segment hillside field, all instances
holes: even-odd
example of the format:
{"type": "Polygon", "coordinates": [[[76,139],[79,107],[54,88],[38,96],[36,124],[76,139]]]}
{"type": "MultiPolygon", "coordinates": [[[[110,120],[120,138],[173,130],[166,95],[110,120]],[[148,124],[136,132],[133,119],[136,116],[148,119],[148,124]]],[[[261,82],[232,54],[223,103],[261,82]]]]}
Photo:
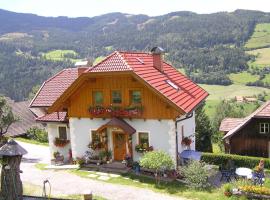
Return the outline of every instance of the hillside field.
{"type": "Polygon", "coordinates": [[[59,49],[57,50],[52,50],[42,54],[43,57],[49,60],[59,61],[60,60],[69,59],[75,62],[79,59],[75,59],[67,55],[73,55],[74,57],[78,55],[74,50],[63,50],[59,49]]]}
{"type": "Polygon", "coordinates": [[[254,32],[250,39],[249,39],[245,45],[246,48],[251,49],[258,48],[262,48],[270,45],[270,23],[261,23],[256,25],[254,32]]]}
{"type": "Polygon", "coordinates": [[[249,66],[252,67],[257,67],[261,68],[266,66],[270,66],[270,48],[260,48],[262,49],[258,49],[250,51],[246,51],[246,53],[253,55],[257,56],[256,57],[256,60],[253,62],[249,62],[249,66]]]}
{"type": "MultiPolygon", "coordinates": [[[[268,89],[260,87],[254,87],[234,84],[229,86],[211,85],[200,84],[201,87],[206,90],[209,94],[208,98],[206,99],[206,103],[205,110],[207,115],[211,118],[212,118],[215,112],[215,109],[221,100],[226,99],[231,99],[235,97],[236,96],[250,96],[257,95],[264,92],[264,91],[268,94],[270,94],[270,89],[268,89]]],[[[252,112],[256,107],[255,105],[251,103],[252,104],[243,104],[248,113],[252,112]]]]}
{"type": "Polygon", "coordinates": [[[230,80],[232,80],[234,84],[240,84],[244,85],[249,82],[254,82],[258,80],[259,80],[259,76],[257,75],[253,75],[245,71],[244,72],[238,73],[233,73],[229,75],[230,80]]]}

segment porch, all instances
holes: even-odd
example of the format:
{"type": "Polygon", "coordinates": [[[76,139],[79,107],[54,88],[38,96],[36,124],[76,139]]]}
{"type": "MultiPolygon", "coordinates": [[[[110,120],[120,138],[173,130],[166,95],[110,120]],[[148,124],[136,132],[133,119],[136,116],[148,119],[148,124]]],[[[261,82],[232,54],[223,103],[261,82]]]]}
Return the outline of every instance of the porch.
{"type": "Polygon", "coordinates": [[[91,141],[89,145],[90,150],[89,155],[90,160],[88,160],[97,164],[108,163],[112,163],[112,161],[122,161],[134,158],[133,157],[132,144],[132,135],[137,131],[133,127],[123,120],[119,118],[113,118],[96,130],[91,132],[91,141]]]}

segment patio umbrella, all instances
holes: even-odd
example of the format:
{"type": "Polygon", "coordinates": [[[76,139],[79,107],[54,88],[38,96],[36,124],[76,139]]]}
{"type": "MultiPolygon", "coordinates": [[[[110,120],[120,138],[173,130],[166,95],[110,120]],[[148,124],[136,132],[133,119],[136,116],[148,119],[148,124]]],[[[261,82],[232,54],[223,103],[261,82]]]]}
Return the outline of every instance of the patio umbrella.
{"type": "Polygon", "coordinates": [[[185,150],[183,151],[179,154],[180,158],[185,159],[200,160],[201,158],[201,152],[200,152],[193,150],[185,150]]]}

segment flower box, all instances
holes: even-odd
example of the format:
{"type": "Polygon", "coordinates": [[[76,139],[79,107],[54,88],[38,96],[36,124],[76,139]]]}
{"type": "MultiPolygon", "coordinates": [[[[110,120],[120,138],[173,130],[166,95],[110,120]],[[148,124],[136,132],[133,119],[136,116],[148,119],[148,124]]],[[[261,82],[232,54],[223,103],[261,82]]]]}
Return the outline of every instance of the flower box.
{"type": "Polygon", "coordinates": [[[191,145],[192,141],[189,137],[184,137],[181,142],[182,145],[189,146],[191,145]]]}
{"type": "Polygon", "coordinates": [[[71,142],[68,140],[57,138],[55,138],[54,143],[55,146],[58,147],[64,147],[71,142]]]}
{"type": "Polygon", "coordinates": [[[131,106],[123,108],[119,106],[111,106],[107,107],[97,106],[91,106],[89,109],[90,114],[94,116],[103,116],[107,114],[108,115],[118,117],[138,117],[142,115],[142,106],[131,106]]]}

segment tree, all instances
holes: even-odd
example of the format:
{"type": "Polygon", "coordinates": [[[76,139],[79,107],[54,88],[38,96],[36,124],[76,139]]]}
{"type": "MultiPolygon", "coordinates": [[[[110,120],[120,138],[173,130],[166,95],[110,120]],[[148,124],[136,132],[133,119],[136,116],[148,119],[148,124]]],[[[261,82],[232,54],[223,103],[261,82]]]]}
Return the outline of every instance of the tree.
{"type": "Polygon", "coordinates": [[[36,86],[32,87],[32,89],[28,95],[28,100],[32,100],[34,98],[40,87],[40,85],[34,85],[36,86]]]}
{"type": "Polygon", "coordinates": [[[205,114],[205,110],[204,109],[205,103],[203,103],[197,108],[195,117],[196,123],[196,129],[195,133],[196,141],[196,150],[206,152],[212,152],[212,147],[211,138],[213,134],[213,129],[210,122],[209,117],[205,114]]]}
{"type": "Polygon", "coordinates": [[[155,170],[155,173],[156,183],[159,184],[159,176],[161,171],[169,170],[173,169],[175,164],[174,163],[172,159],[168,154],[163,151],[153,151],[145,153],[140,161],[140,166],[150,169],[155,170]]]}
{"type": "Polygon", "coordinates": [[[12,111],[10,106],[7,103],[6,99],[2,96],[0,96],[0,137],[2,137],[6,132],[7,134],[8,129],[12,123],[16,122],[18,119],[19,118],[15,117],[12,111]]]}

